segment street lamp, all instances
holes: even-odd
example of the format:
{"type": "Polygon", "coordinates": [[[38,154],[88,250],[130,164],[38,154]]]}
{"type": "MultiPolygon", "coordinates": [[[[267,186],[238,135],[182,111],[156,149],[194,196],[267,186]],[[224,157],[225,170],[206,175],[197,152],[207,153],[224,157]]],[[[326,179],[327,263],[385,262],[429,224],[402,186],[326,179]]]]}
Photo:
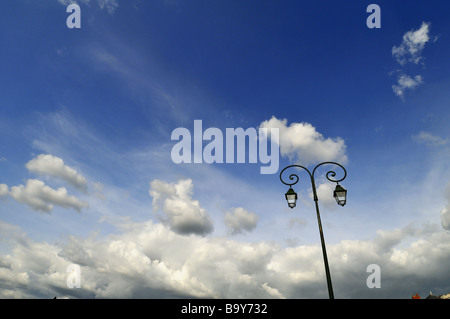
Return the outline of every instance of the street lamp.
{"type": "Polygon", "coordinates": [[[291,188],[289,188],[289,189],[285,195],[286,199],[288,203],[288,205],[291,209],[295,207],[296,206],[296,202],[298,198],[297,193],[291,188]]]}
{"type": "Polygon", "coordinates": [[[297,193],[293,190],[292,186],[298,183],[299,179],[298,175],[292,173],[289,177],[290,182],[285,182],[282,177],[283,172],[287,169],[295,167],[297,168],[301,168],[307,171],[310,177],[313,194],[316,210],[321,241],[328,289],[329,297],[330,299],[334,299],[331,278],[326,250],[319,210],[317,193],[315,183],[314,175],[317,168],[322,165],[330,164],[339,166],[344,171],[344,176],[340,179],[333,179],[337,174],[333,171],[327,171],[326,177],[329,181],[337,183],[336,187],[333,193],[333,197],[335,198],[338,205],[343,206],[346,204],[346,200],[347,190],[342,187],[339,183],[346,178],[347,173],[344,167],[340,164],[333,162],[324,162],[317,165],[314,169],[312,173],[305,167],[300,165],[291,165],[284,168],[280,173],[280,179],[282,183],[289,186],[289,189],[285,195],[288,205],[292,210],[296,205],[296,201],[298,198],[297,193]]]}
{"type": "Polygon", "coordinates": [[[333,196],[336,200],[337,204],[341,206],[345,206],[346,202],[346,198],[347,190],[340,185],[338,183],[333,193],[333,196]]]}

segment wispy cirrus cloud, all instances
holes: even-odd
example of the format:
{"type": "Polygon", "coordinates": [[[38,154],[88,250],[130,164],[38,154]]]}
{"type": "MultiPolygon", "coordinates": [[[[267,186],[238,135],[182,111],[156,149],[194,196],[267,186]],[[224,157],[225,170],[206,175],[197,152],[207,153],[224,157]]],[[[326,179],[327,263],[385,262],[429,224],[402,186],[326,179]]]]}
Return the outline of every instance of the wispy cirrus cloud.
{"type": "Polygon", "coordinates": [[[442,136],[435,135],[429,132],[425,131],[420,131],[417,135],[413,135],[412,137],[417,143],[422,144],[429,146],[440,146],[448,144],[449,142],[448,140],[441,137],[442,136]]]}
{"type": "MultiPolygon", "coordinates": [[[[117,0],[93,0],[92,2],[98,3],[97,4],[100,9],[106,9],[109,14],[113,14],[116,10],[118,8],[119,4],[117,0]]],[[[58,0],[59,3],[66,6],[73,3],[77,3],[77,4],[81,3],[86,5],[90,5],[91,4],[91,0],[58,0]]]]}

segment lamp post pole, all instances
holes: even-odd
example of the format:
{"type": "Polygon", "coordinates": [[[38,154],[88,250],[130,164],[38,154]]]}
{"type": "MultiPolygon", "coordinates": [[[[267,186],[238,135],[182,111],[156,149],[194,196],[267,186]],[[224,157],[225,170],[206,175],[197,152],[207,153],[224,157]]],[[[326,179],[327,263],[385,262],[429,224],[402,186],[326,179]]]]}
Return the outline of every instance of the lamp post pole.
{"type": "MultiPolygon", "coordinates": [[[[291,165],[284,168],[280,173],[280,179],[283,184],[290,186],[289,192],[285,195],[291,208],[295,207],[295,201],[297,198],[297,194],[293,191],[292,186],[296,184],[299,180],[298,175],[294,174],[289,175],[289,180],[293,182],[286,182],[282,179],[282,175],[285,170],[294,167],[301,168],[307,171],[310,177],[317,217],[320,236],[323,256],[328,289],[329,297],[330,299],[334,299],[334,295],[333,291],[330,271],[328,261],[325,242],[323,232],[319,209],[317,192],[315,182],[314,174],[317,168],[322,165],[327,164],[331,164],[336,165],[343,169],[344,175],[342,179],[337,179],[331,178],[336,176],[336,173],[334,171],[330,171],[325,175],[329,181],[339,183],[341,181],[345,179],[347,173],[344,167],[340,164],[333,162],[324,162],[317,165],[314,169],[312,173],[305,167],[300,165],[291,165]],[[291,195],[291,202],[289,202],[288,195],[291,195]],[[295,199],[293,198],[295,193],[295,199]]],[[[334,193],[336,200],[339,205],[344,206],[346,201],[346,190],[342,188],[338,183],[337,185],[336,189],[334,193]],[[342,197],[337,197],[341,194],[337,194],[338,189],[340,191],[344,191],[342,197]]]]}

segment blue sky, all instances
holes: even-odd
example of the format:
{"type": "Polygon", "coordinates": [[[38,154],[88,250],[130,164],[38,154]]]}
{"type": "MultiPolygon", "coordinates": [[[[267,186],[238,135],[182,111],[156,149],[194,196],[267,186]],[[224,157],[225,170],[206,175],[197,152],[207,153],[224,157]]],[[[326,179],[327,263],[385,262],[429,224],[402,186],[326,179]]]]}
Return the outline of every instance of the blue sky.
{"type": "Polygon", "coordinates": [[[341,184],[348,190],[348,204],[338,208],[330,194],[335,186],[318,173],[319,201],[336,298],[409,298],[414,293],[450,293],[448,269],[450,262],[449,121],[450,83],[448,2],[410,1],[275,1],[79,0],[81,29],[69,29],[66,24],[68,0],[19,1],[1,3],[0,145],[0,294],[3,298],[92,297],[100,298],[197,297],[240,298],[327,298],[316,218],[307,174],[295,187],[300,196],[298,206],[290,211],[283,197],[288,188],[279,181],[279,171],[290,163],[313,167],[322,161],[338,161],[346,167],[348,176],[341,184]],[[261,163],[174,164],[171,157],[173,129],[184,127],[193,132],[195,120],[202,120],[203,129],[277,127],[280,131],[280,166],[277,174],[260,174],[261,163]],[[66,267],[73,263],[82,266],[82,288],[68,289],[66,267]],[[381,265],[381,289],[368,289],[366,267],[371,264],[381,265]],[[373,2],[381,7],[381,28],[368,28],[366,7],[373,2]]]}

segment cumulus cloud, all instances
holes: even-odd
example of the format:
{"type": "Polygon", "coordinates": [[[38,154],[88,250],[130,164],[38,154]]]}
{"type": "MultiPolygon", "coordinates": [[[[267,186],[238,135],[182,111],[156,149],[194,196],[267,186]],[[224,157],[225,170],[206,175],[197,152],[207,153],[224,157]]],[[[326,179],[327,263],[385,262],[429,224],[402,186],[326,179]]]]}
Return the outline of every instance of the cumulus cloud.
{"type": "Polygon", "coordinates": [[[9,195],[19,202],[23,203],[38,211],[49,213],[53,210],[54,205],[60,206],[66,208],[72,208],[79,211],[84,207],[87,207],[87,203],[80,200],[74,196],[68,195],[67,190],[63,187],[56,189],[51,188],[41,181],[36,179],[28,179],[26,185],[12,186],[9,195]]]}
{"type": "Polygon", "coordinates": [[[421,61],[423,57],[421,55],[426,43],[430,40],[429,33],[430,24],[423,22],[421,26],[418,30],[413,30],[409,31],[403,35],[403,40],[401,44],[392,48],[392,54],[399,64],[404,65],[408,62],[413,62],[411,63],[417,64],[421,61]]]}
{"type": "Polygon", "coordinates": [[[26,164],[26,168],[31,172],[43,175],[47,175],[60,178],[77,188],[82,190],[86,190],[87,186],[87,182],[85,178],[81,175],[74,169],[64,164],[64,162],[61,158],[48,154],[40,154],[35,158],[31,160],[26,164]]]}
{"type": "Polygon", "coordinates": [[[258,217],[255,213],[249,212],[242,207],[238,207],[233,209],[225,214],[224,221],[225,224],[228,228],[231,234],[233,235],[251,231],[257,226],[258,217]]]}
{"type": "Polygon", "coordinates": [[[442,209],[440,213],[442,226],[445,229],[450,231],[450,182],[447,186],[446,195],[447,203],[446,207],[442,209]]]}
{"type": "Polygon", "coordinates": [[[3,197],[7,196],[9,193],[9,189],[7,185],[5,184],[0,184],[0,198],[3,197]]]}
{"type": "MultiPolygon", "coordinates": [[[[147,222],[123,224],[121,232],[104,237],[72,237],[54,244],[33,241],[12,226],[0,221],[0,235],[10,241],[13,248],[10,253],[0,256],[0,298],[50,298],[54,296],[74,298],[302,298],[327,298],[327,292],[321,248],[319,244],[284,248],[274,243],[262,242],[256,243],[240,242],[223,237],[184,236],[176,233],[162,223],[147,222]],[[71,289],[67,287],[67,266],[73,263],[81,266],[81,289],[71,289]]],[[[450,233],[425,225],[421,227],[411,227],[379,232],[375,239],[359,240],[347,240],[327,245],[328,256],[335,295],[339,298],[410,298],[412,293],[419,292],[422,296],[432,290],[437,293],[449,292],[450,242],[450,233]],[[365,283],[369,275],[366,270],[369,264],[378,264],[381,269],[381,289],[369,289],[365,283]]]]}
{"type": "Polygon", "coordinates": [[[163,213],[157,217],[174,231],[180,234],[190,234],[205,235],[213,231],[213,223],[208,213],[200,205],[198,200],[192,199],[193,189],[193,184],[191,179],[180,180],[176,183],[168,183],[164,181],[156,180],[150,182],[150,188],[149,193],[153,200],[152,206],[155,212],[160,210],[163,213]]]}
{"type": "MultiPolygon", "coordinates": [[[[0,198],[5,197],[8,195],[17,201],[25,204],[37,211],[48,213],[52,212],[55,205],[65,208],[72,208],[80,212],[82,208],[88,207],[88,203],[81,200],[74,196],[69,195],[65,187],[60,187],[55,189],[47,185],[43,181],[36,179],[28,179],[25,185],[12,186],[10,189],[7,184],[0,184],[0,198]]],[[[64,164],[61,158],[48,154],[41,154],[27,163],[26,168],[30,171],[38,174],[51,176],[59,178],[65,181],[79,189],[86,190],[87,182],[85,178],[79,174],[72,168],[64,164]]]]}
{"type": "Polygon", "coordinates": [[[280,152],[282,156],[288,156],[291,160],[295,158],[306,165],[316,162],[327,161],[337,161],[344,164],[347,161],[345,141],[340,137],[332,138],[326,138],[310,124],[305,122],[299,123],[291,123],[288,127],[286,119],[277,119],[274,115],[272,118],[261,123],[259,128],[279,128],[279,134],[280,152]]]}
{"type": "MultiPolygon", "coordinates": [[[[323,183],[318,185],[316,189],[320,205],[327,209],[335,209],[337,206],[336,200],[333,196],[336,185],[330,182],[325,182],[323,183]]],[[[313,199],[313,195],[312,190],[309,190],[309,195],[311,199],[313,199]]]]}
{"type": "Polygon", "coordinates": [[[392,88],[394,92],[397,96],[402,97],[404,96],[406,90],[414,90],[415,88],[423,83],[423,78],[419,75],[417,75],[413,78],[407,75],[403,74],[402,74],[398,77],[397,82],[397,84],[392,86],[392,88]]]}
{"type": "Polygon", "coordinates": [[[264,291],[268,293],[269,296],[274,298],[277,299],[285,299],[285,298],[277,289],[270,287],[267,283],[263,283],[261,286],[261,287],[264,291]]]}
{"type": "Polygon", "coordinates": [[[450,230],[450,205],[446,205],[448,206],[443,209],[442,209],[440,214],[441,216],[442,227],[447,230],[450,230]]]}

